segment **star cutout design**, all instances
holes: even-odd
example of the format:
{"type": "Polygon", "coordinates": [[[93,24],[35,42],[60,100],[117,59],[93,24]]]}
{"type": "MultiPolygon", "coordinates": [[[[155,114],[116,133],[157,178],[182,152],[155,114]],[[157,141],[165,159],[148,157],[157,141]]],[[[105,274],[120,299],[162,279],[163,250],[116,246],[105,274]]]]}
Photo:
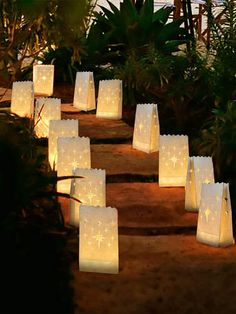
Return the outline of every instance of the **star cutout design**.
{"type": "Polygon", "coordinates": [[[211,211],[209,207],[207,207],[205,211],[205,216],[207,223],[209,222],[209,218],[211,214],[211,211]]]}
{"type": "Polygon", "coordinates": [[[141,123],[140,122],[139,127],[140,133],[144,127],[145,126],[141,123]]]}
{"type": "Polygon", "coordinates": [[[97,240],[98,248],[102,247],[101,246],[101,244],[105,238],[100,232],[96,235],[92,237],[95,239],[96,242],[97,240]]]}
{"type": "Polygon", "coordinates": [[[208,184],[210,183],[210,180],[207,178],[202,182],[208,184]]]}
{"type": "Polygon", "coordinates": [[[171,159],[170,157],[170,161],[172,161],[174,167],[175,167],[178,160],[178,158],[174,155],[171,159]]]}

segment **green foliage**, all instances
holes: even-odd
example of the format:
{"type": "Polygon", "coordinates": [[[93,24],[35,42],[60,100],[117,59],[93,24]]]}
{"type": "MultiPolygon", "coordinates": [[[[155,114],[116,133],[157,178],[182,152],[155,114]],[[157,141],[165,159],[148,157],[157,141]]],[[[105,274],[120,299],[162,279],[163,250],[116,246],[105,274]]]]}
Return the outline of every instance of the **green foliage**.
{"type": "Polygon", "coordinates": [[[91,22],[92,15],[96,2],[95,0],[69,0],[51,0],[51,7],[55,11],[51,13],[53,18],[53,23],[52,27],[48,29],[51,36],[51,43],[56,46],[56,48],[66,47],[72,51],[72,63],[79,60],[80,56],[84,49],[83,41],[87,31],[91,22]]]}
{"type": "Polygon", "coordinates": [[[226,109],[218,108],[212,109],[213,116],[203,127],[201,131],[201,135],[199,139],[195,142],[195,146],[198,154],[206,156],[212,156],[214,161],[215,172],[218,179],[222,180],[226,177],[231,178],[235,177],[236,173],[236,162],[235,164],[236,156],[236,101],[232,101],[227,104],[226,109]]]}
{"type": "MultiPolygon", "coordinates": [[[[44,147],[40,146],[34,135],[32,122],[26,118],[22,118],[1,110],[0,115],[0,197],[1,201],[0,210],[0,233],[2,256],[1,260],[5,266],[1,265],[7,275],[6,284],[9,284],[9,274],[13,274],[16,283],[15,287],[14,302],[12,302],[12,295],[8,294],[1,304],[1,310],[5,313],[60,313],[73,313],[72,293],[69,285],[71,278],[69,260],[67,256],[65,230],[57,198],[55,187],[57,181],[56,174],[48,171],[45,156],[44,147]]],[[[6,286],[2,276],[3,284],[6,286]]]]}
{"type": "Polygon", "coordinates": [[[179,45],[186,41],[186,31],[180,26],[183,21],[182,19],[167,23],[173,8],[169,7],[164,7],[154,13],[153,0],[139,1],[124,0],[120,5],[120,10],[109,1],[110,10],[101,5],[101,12],[95,14],[95,18],[87,36],[86,41],[87,48],[86,53],[82,58],[82,66],[93,68],[96,74],[99,68],[103,70],[103,78],[107,78],[111,75],[123,81],[124,105],[135,106],[137,102],[148,102],[153,100],[157,95],[161,98],[162,91],[168,83],[169,79],[173,74],[175,61],[178,57],[172,54],[179,50],[179,45]]]}
{"type": "Polygon", "coordinates": [[[231,0],[226,0],[223,2],[224,10],[222,18],[224,23],[217,22],[213,14],[214,8],[209,4],[208,13],[210,24],[211,40],[209,49],[213,56],[212,68],[213,78],[212,76],[213,88],[213,92],[216,100],[216,104],[226,106],[227,102],[236,98],[236,62],[234,61],[236,58],[236,2],[231,0]]]}
{"type": "Polygon", "coordinates": [[[156,51],[154,49],[150,49],[140,57],[135,54],[132,50],[123,64],[113,65],[114,77],[122,80],[124,89],[123,92],[124,100],[124,104],[130,106],[134,106],[138,103],[147,102],[152,102],[157,97],[161,98],[162,92],[166,87],[171,76],[173,69],[173,65],[175,57],[169,56],[165,56],[161,55],[156,51]]]}
{"type": "MultiPolygon", "coordinates": [[[[22,0],[2,0],[0,4],[0,16],[1,24],[0,22],[1,44],[0,57],[1,63],[0,70],[2,75],[8,76],[14,80],[20,78],[24,73],[25,69],[23,61],[27,59],[28,57],[33,56],[40,52],[40,50],[45,48],[46,46],[45,40],[47,32],[45,25],[45,21],[48,16],[48,7],[46,1],[38,1],[37,7],[37,11],[32,12],[28,10],[30,3],[22,0]],[[29,14],[33,13],[32,16],[29,14]]],[[[30,64],[33,59],[28,59],[30,64]]]]}
{"type": "Polygon", "coordinates": [[[130,0],[124,0],[120,5],[120,10],[108,1],[111,10],[101,6],[102,12],[95,14],[95,18],[88,35],[87,40],[87,44],[88,48],[87,53],[89,58],[96,64],[105,64],[110,63],[113,65],[118,62],[123,63],[126,61],[130,53],[135,53],[137,57],[141,57],[145,53],[152,47],[156,49],[159,53],[168,54],[178,50],[178,46],[186,39],[186,32],[180,26],[183,21],[182,18],[173,22],[167,23],[169,17],[173,9],[169,7],[162,8],[154,13],[154,6],[152,0],[148,0],[144,1],[142,6],[139,10],[130,0]]]}
{"type": "Polygon", "coordinates": [[[130,53],[124,64],[113,65],[112,69],[116,78],[122,79],[124,88],[123,92],[125,105],[134,107],[138,103],[154,102],[159,104],[158,110],[162,121],[161,127],[163,132],[172,132],[170,133],[182,132],[190,134],[196,133],[201,126],[203,120],[211,115],[211,109],[214,103],[214,99],[210,92],[211,88],[211,71],[207,65],[207,59],[194,51],[183,52],[177,55],[163,55],[154,49],[150,49],[139,58],[135,53],[130,53]]]}
{"type": "Polygon", "coordinates": [[[211,71],[207,64],[208,62],[208,58],[203,56],[195,50],[189,50],[175,59],[175,61],[172,65],[172,74],[168,81],[168,84],[163,92],[162,101],[165,105],[166,111],[165,115],[170,115],[165,118],[167,123],[172,126],[172,130],[167,130],[170,132],[177,130],[177,132],[192,134],[199,130],[202,124],[203,120],[207,119],[211,114],[211,109],[214,103],[214,99],[211,93],[212,76],[211,71]]]}
{"type": "Polygon", "coordinates": [[[69,194],[60,193],[56,191],[56,185],[59,180],[74,178],[74,176],[69,176],[57,177],[56,172],[50,170],[47,158],[47,148],[43,146],[39,139],[37,139],[34,133],[34,128],[33,121],[27,118],[22,118],[16,115],[2,110],[0,113],[0,182],[1,204],[0,219],[6,219],[10,216],[17,217],[18,220],[26,223],[34,220],[41,221],[41,227],[44,223],[46,228],[53,228],[64,227],[64,222],[58,202],[58,196],[70,198],[69,194]]]}
{"type": "Polygon", "coordinates": [[[223,23],[219,23],[216,19],[214,12],[214,8],[210,4],[208,10],[208,15],[210,26],[209,24],[212,39],[210,43],[210,48],[212,48],[219,54],[227,53],[230,54],[235,52],[236,44],[236,6],[235,1],[229,0],[223,0],[223,23]]]}
{"type": "Polygon", "coordinates": [[[7,80],[15,80],[22,79],[26,71],[31,67],[34,60],[42,51],[53,46],[58,47],[66,46],[72,49],[72,62],[79,58],[82,47],[82,42],[90,22],[91,14],[94,7],[94,1],[82,0],[78,1],[74,0],[69,1],[65,0],[44,0],[40,1],[34,0],[30,1],[26,0],[2,0],[0,3],[0,32],[1,36],[0,47],[0,75],[7,80]]]}
{"type": "Polygon", "coordinates": [[[18,217],[21,221],[25,221],[37,219],[41,220],[50,227],[63,224],[58,205],[56,196],[55,187],[57,180],[55,173],[48,171],[44,153],[42,148],[37,144],[37,140],[34,136],[32,122],[26,118],[21,118],[15,115],[2,111],[0,115],[0,182],[1,204],[1,211],[0,216],[2,221],[10,216],[18,217]]]}

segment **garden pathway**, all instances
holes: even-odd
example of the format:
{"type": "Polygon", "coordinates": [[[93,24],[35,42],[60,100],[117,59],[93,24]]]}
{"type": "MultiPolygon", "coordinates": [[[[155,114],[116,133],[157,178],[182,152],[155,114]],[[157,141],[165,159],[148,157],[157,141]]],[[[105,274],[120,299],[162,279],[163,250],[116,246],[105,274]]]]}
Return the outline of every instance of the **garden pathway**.
{"type": "MultiPolygon", "coordinates": [[[[141,314],[145,313],[206,314],[204,313],[231,314],[236,313],[236,305],[232,298],[236,293],[236,260],[236,245],[224,249],[214,248],[198,243],[195,236],[197,221],[197,214],[184,211],[184,188],[158,188],[158,153],[148,154],[132,149],[132,137],[133,129],[122,121],[114,121],[96,118],[94,113],[85,114],[77,112],[68,104],[62,106],[63,118],[75,118],[80,120],[80,135],[91,137],[92,167],[106,169],[107,175],[107,205],[118,208],[119,230],[119,250],[120,266],[118,275],[102,274],[79,272],[78,265],[78,240],[75,236],[70,238],[69,247],[75,257],[72,269],[73,277],[72,284],[74,291],[74,299],[76,307],[75,314],[112,313],[141,314]]],[[[63,201],[63,207],[67,220],[68,201],[63,201]]]]}
{"type": "MultiPolygon", "coordinates": [[[[62,118],[79,119],[80,123],[80,135],[91,137],[92,167],[107,169],[107,205],[118,208],[119,224],[119,275],[79,272],[78,263],[78,238],[74,232],[68,240],[68,250],[73,260],[71,272],[73,276],[71,283],[74,292],[75,314],[147,314],[190,314],[236,314],[235,296],[236,292],[236,245],[226,248],[214,248],[198,243],[195,236],[197,220],[197,215],[193,213],[187,213],[184,209],[184,188],[158,188],[158,153],[148,154],[133,149],[131,144],[133,129],[122,121],[113,121],[96,118],[94,113],[85,114],[80,113],[69,104],[62,104],[62,118]]],[[[57,98],[62,94],[71,101],[72,90],[66,87],[58,87],[59,93],[54,93],[57,98]]],[[[68,219],[68,204],[67,200],[61,200],[66,220],[68,219]]],[[[11,93],[9,89],[0,102],[9,101],[11,93]]]]}

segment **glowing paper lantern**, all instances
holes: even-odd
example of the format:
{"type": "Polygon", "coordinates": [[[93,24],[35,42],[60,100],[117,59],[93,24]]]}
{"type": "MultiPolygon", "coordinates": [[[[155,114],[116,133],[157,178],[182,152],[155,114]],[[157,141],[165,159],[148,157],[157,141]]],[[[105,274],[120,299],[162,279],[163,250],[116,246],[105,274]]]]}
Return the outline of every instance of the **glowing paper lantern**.
{"type": "Polygon", "coordinates": [[[118,273],[119,256],[118,255],[118,224],[117,211],[115,208],[107,207],[96,207],[84,205],[81,205],[80,212],[79,249],[79,267],[80,271],[106,273],[111,273],[115,274],[118,273]]]}
{"type": "Polygon", "coordinates": [[[33,66],[33,76],[34,88],[35,94],[41,94],[43,95],[50,96],[53,94],[54,74],[54,65],[46,65],[38,64],[33,66]]]}
{"type": "MultiPolygon", "coordinates": [[[[82,204],[96,206],[102,206],[102,207],[106,206],[106,177],[105,170],[97,169],[82,169],[80,168],[75,170],[74,175],[76,176],[80,176],[83,178],[76,178],[72,180],[71,189],[71,196],[75,197],[75,198],[80,200],[82,204]]],[[[70,205],[70,224],[77,226],[79,225],[79,212],[80,204],[72,199],[71,198],[70,205]]]]}
{"type": "Polygon", "coordinates": [[[78,120],[51,120],[49,123],[49,130],[48,151],[48,157],[51,168],[55,170],[57,169],[57,141],[58,137],[75,137],[79,136],[79,124],[78,120]]]}
{"type": "Polygon", "coordinates": [[[12,90],[11,105],[11,112],[12,112],[22,117],[31,117],[33,116],[34,108],[34,91],[33,82],[31,81],[16,81],[18,82],[13,82],[12,90]]]}
{"type": "Polygon", "coordinates": [[[96,108],[95,101],[95,90],[94,83],[93,72],[77,72],[76,77],[75,85],[74,96],[73,106],[77,108],[85,111],[92,110],[96,108]]]}
{"type": "Polygon", "coordinates": [[[35,109],[35,114],[34,118],[35,130],[37,136],[40,137],[48,137],[49,135],[49,124],[50,120],[60,120],[61,118],[61,100],[57,98],[39,98],[36,100],[35,109]]]}
{"type": "Polygon", "coordinates": [[[121,119],[122,115],[122,81],[120,80],[103,80],[99,82],[99,87],[98,96],[97,107],[96,116],[100,118],[102,118],[121,119]]]}
{"type": "Polygon", "coordinates": [[[160,134],[157,106],[156,104],[138,104],[136,110],[134,130],[133,139],[133,148],[143,151],[147,153],[158,151],[159,141],[159,132],[160,134]]]}
{"type": "MultiPolygon", "coordinates": [[[[76,168],[91,168],[91,160],[90,143],[90,139],[86,137],[59,137],[58,140],[57,150],[58,154],[57,167],[57,177],[68,176],[72,176],[76,168]]],[[[57,186],[57,191],[64,193],[70,193],[71,183],[71,179],[64,180],[58,181],[57,186]]]]}
{"type": "Polygon", "coordinates": [[[202,185],[200,206],[198,215],[197,236],[197,240],[203,243],[208,244],[214,246],[228,246],[234,243],[232,221],[232,215],[231,204],[230,199],[229,188],[228,184],[222,183],[211,183],[202,185]]]}
{"type": "Polygon", "coordinates": [[[214,175],[212,159],[211,157],[190,157],[188,163],[187,177],[185,189],[185,209],[191,211],[197,211],[200,205],[201,189],[203,183],[214,183],[214,175]]]}
{"type": "Polygon", "coordinates": [[[159,186],[163,187],[174,186],[185,186],[186,180],[187,169],[189,153],[188,144],[188,136],[180,135],[161,135],[159,141],[159,186]]]}

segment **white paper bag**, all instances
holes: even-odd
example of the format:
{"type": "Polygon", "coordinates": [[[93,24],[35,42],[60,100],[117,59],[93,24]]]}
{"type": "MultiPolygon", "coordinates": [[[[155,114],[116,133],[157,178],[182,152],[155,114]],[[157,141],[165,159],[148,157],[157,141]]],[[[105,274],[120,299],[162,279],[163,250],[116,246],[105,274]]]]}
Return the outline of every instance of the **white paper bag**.
{"type": "Polygon", "coordinates": [[[134,130],[133,137],[133,148],[149,153],[153,152],[158,151],[159,147],[159,137],[160,133],[157,106],[156,104],[138,104],[136,109],[135,120],[134,130]]]}
{"type": "Polygon", "coordinates": [[[80,210],[80,219],[79,242],[79,267],[80,271],[104,273],[108,273],[117,274],[119,266],[118,245],[118,220],[117,211],[115,208],[107,207],[96,207],[84,205],[81,205],[80,210]]]}
{"type": "Polygon", "coordinates": [[[211,157],[203,157],[197,156],[199,157],[190,157],[188,164],[187,177],[185,189],[185,209],[189,211],[198,211],[200,203],[201,193],[201,188],[203,183],[214,183],[214,173],[212,159],[211,157]]]}
{"type": "Polygon", "coordinates": [[[230,198],[229,189],[229,185],[224,183],[212,183],[208,184],[203,184],[201,191],[201,198],[198,218],[197,233],[197,240],[203,243],[208,244],[214,246],[228,246],[234,243],[232,221],[232,214],[230,198]]]}

